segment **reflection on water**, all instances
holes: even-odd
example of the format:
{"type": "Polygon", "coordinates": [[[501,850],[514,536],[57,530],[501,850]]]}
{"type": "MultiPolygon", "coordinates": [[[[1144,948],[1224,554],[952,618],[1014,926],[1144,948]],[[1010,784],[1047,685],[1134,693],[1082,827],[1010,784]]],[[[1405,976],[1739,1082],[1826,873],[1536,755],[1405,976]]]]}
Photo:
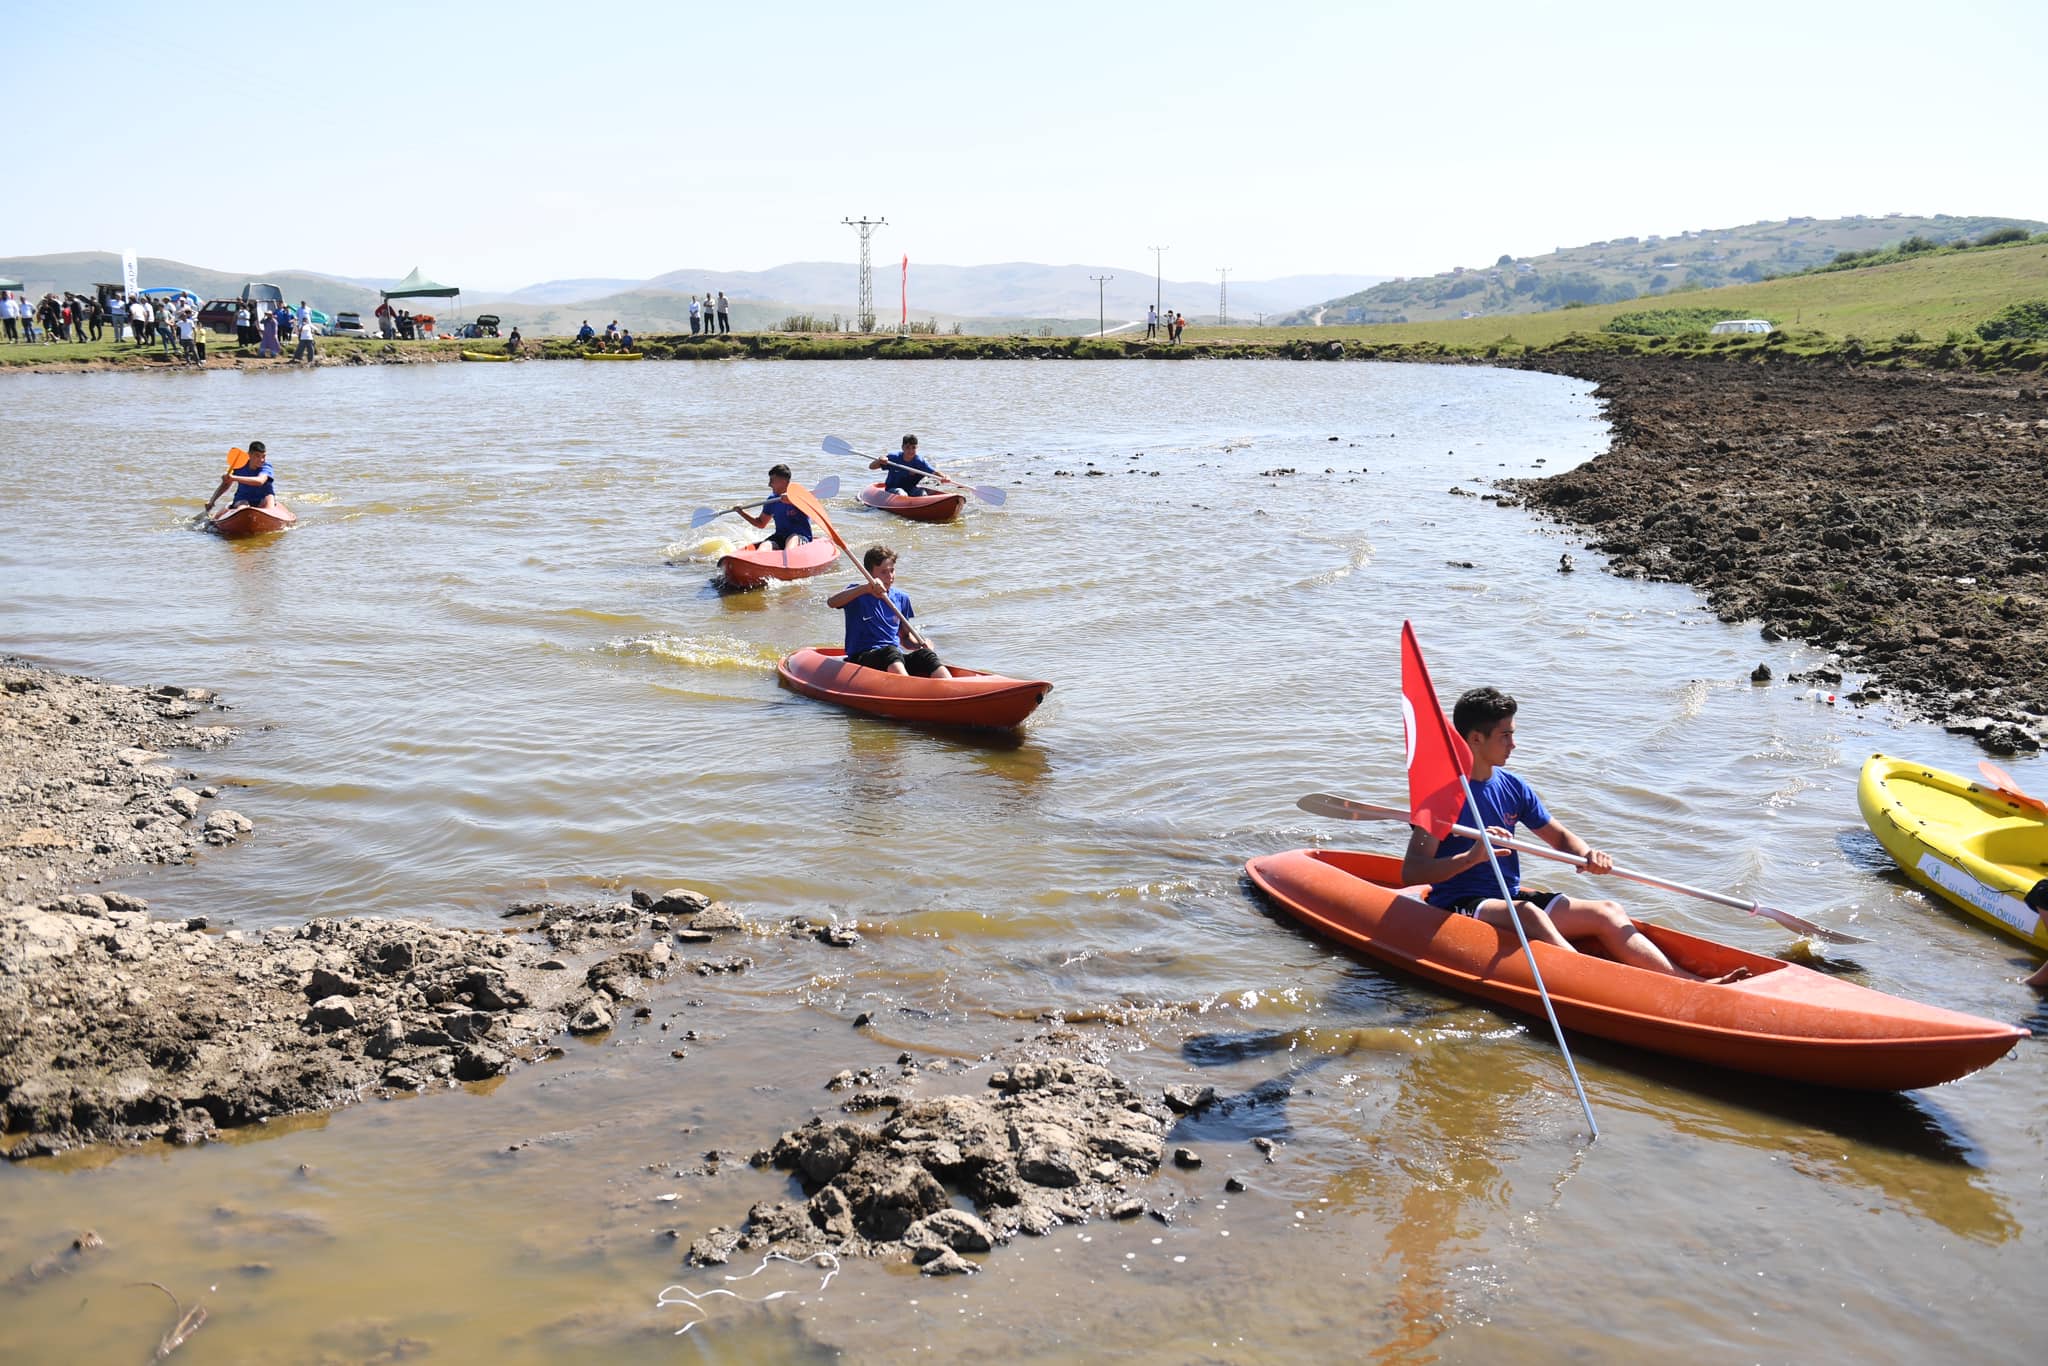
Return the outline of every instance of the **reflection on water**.
{"type": "MultiPolygon", "coordinates": [[[[213,686],[235,703],[240,740],[195,762],[258,822],[254,839],[124,883],[171,914],[203,911],[249,932],[323,913],[417,914],[489,928],[512,898],[690,883],[769,924],[792,914],[859,925],[855,949],[763,934],[738,979],[685,978],[641,1019],[498,1086],[266,1126],[200,1151],[84,1155],[0,1171],[0,1265],[23,1266],[93,1226],[109,1247],[57,1286],[3,1291],[9,1349],[35,1360],[146,1356],[171,1305],[133,1281],[159,1280],[213,1316],[183,1353],[224,1360],[606,1356],[608,1360],[1127,1356],[1155,1360],[1668,1356],[1675,1341],[1710,1357],[2003,1355],[2028,1337],[2047,1212],[2040,1039],[1965,1083],[1904,1100],[1803,1093],[1574,1039],[1604,1137],[1581,1152],[1576,1101],[1545,1035],[1320,943],[1246,893],[1244,857],[1310,843],[1396,848],[1399,828],[1317,822],[1292,805],[1307,790],[1400,799],[1397,629],[1413,618],[1444,692],[1492,681],[1522,696],[1518,766],[1573,827],[1660,875],[1757,896],[1871,940],[1824,965],[1878,989],[2043,1026],[2016,951],[1898,879],[1856,818],[1855,772],[1874,748],[1967,770],[1976,756],[1958,736],[1746,681],[1761,658],[1782,678],[1817,657],[1716,620],[1682,587],[1610,579],[1576,537],[1448,489],[1585,459],[1605,437],[1582,383],[1468,368],[1234,364],[1077,366],[817,365],[424,367],[294,376],[8,376],[0,491],[17,509],[58,505],[75,492],[44,450],[99,450],[93,538],[55,518],[16,517],[0,530],[0,625],[12,650],[123,680],[213,686]],[[984,1086],[976,1058],[1045,1027],[1065,1030],[1147,1086],[1212,1084],[1221,1099],[1174,1131],[1205,1163],[1165,1169],[1143,1194],[1167,1219],[1084,1227],[1002,1250],[965,1286],[851,1264],[825,1290],[723,1309],[678,1341],[662,1287],[719,1283],[678,1263],[689,1240],[785,1193],[784,1177],[703,1153],[748,1154],[812,1114],[838,1117],[831,1073],[912,1056],[966,1064],[946,1084],[984,1086]],[[950,469],[1013,494],[950,525],[908,524],[839,499],[833,515],[850,541],[894,544],[923,622],[964,662],[1058,684],[1023,736],[1005,744],[856,717],[778,688],[775,660],[840,636],[831,577],[722,596],[709,585],[724,529],[688,530],[689,512],[758,490],[767,463],[851,477],[816,450],[819,436],[913,430],[950,469]],[[188,528],[227,443],[262,432],[302,523],[288,535],[230,544],[188,528]],[[410,462],[425,411],[451,461],[410,462]]],[[[1797,951],[1767,922],[1631,888],[1631,907],[1760,952],[1797,951]]]]}

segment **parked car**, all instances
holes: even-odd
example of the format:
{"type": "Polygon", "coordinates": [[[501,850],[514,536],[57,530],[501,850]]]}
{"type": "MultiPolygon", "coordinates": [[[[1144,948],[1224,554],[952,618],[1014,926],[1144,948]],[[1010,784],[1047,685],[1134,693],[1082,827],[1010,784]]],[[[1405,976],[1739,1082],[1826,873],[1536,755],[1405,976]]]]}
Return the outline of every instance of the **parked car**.
{"type": "Polygon", "coordinates": [[[203,304],[197,316],[197,320],[200,326],[213,332],[232,335],[235,330],[235,317],[240,301],[232,298],[208,300],[203,304]]]}
{"type": "Polygon", "coordinates": [[[1756,334],[1766,334],[1773,330],[1772,321],[1761,319],[1728,319],[1714,323],[1709,330],[1711,335],[1756,334]]]}
{"type": "Polygon", "coordinates": [[[351,311],[342,311],[335,314],[332,324],[328,329],[329,335],[340,336],[365,337],[372,335],[362,322],[359,313],[351,311]]]}

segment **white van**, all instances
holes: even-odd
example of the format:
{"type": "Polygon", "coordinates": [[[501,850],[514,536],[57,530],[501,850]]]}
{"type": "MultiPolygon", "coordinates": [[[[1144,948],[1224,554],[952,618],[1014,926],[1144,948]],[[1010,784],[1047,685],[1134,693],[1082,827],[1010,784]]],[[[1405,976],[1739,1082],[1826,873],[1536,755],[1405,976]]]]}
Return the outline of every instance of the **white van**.
{"type": "Polygon", "coordinates": [[[1765,334],[1773,331],[1773,325],[1769,320],[1755,319],[1735,319],[1721,321],[1712,325],[1710,331],[1711,335],[1755,334],[1765,334]]]}

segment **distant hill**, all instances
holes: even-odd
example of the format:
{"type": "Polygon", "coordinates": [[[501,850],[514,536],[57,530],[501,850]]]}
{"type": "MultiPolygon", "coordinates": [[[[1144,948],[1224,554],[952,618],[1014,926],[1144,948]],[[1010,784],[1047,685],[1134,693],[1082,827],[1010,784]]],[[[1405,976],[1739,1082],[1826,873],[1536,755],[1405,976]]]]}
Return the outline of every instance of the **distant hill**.
{"type": "Polygon", "coordinates": [[[1965,335],[2015,301],[2048,300],[2048,243],[2034,241],[1951,252],[1939,251],[1911,256],[1896,262],[1681,293],[1666,300],[1637,300],[1521,315],[1345,328],[1342,334],[1377,342],[1479,347],[1502,341],[1545,347],[1571,335],[1601,333],[1621,315],[1636,315],[1637,324],[1680,313],[1701,327],[1707,317],[1763,319],[1794,334],[1812,332],[1875,343],[1912,335],[1934,344],[1954,333],[1965,335]]]}
{"type": "MultiPolygon", "coordinates": [[[[607,278],[569,278],[539,282],[514,291],[465,291],[456,305],[434,311],[467,317],[490,312],[534,335],[573,332],[585,317],[600,329],[614,318],[638,332],[686,330],[689,299],[723,291],[732,303],[733,326],[749,330],[774,326],[792,313],[851,320],[856,313],[857,268],[849,262],[798,262],[760,271],[676,270],[642,281],[607,278]]],[[[977,333],[1052,330],[1063,335],[1091,328],[1099,315],[1095,275],[1110,275],[1100,303],[1110,325],[1142,317],[1156,290],[1152,274],[1139,268],[1015,263],[974,266],[924,265],[912,260],[909,277],[909,316],[977,333]]],[[[209,298],[237,295],[245,281],[275,283],[293,300],[304,299],[323,311],[371,311],[388,279],[339,277],[309,270],[226,272],[155,257],[139,262],[141,284],[184,287],[209,298]]],[[[1300,307],[1312,300],[1373,284],[1383,276],[1308,275],[1228,284],[1231,315],[1241,321],[1300,307]]],[[[0,260],[0,274],[21,278],[29,292],[89,289],[95,282],[119,280],[119,257],[111,252],[87,252],[0,260]]],[[[1217,281],[1164,281],[1158,288],[1165,307],[1201,320],[1214,320],[1218,301],[1217,281]]],[[[875,263],[874,288],[876,315],[886,327],[899,317],[900,257],[875,263]]],[[[462,279],[433,262],[422,262],[430,276],[460,285],[462,279]]]]}
{"type": "Polygon", "coordinates": [[[1889,247],[1915,235],[1943,244],[2009,225],[2040,232],[2048,224],[2017,218],[1888,215],[1825,220],[1794,218],[1664,236],[1624,237],[1522,258],[1503,255],[1490,265],[1456,268],[1434,276],[1389,281],[1272,319],[1280,325],[1422,322],[1542,312],[1567,306],[1619,303],[1683,290],[1755,282],[1824,264],[1839,252],[1889,247]]]}

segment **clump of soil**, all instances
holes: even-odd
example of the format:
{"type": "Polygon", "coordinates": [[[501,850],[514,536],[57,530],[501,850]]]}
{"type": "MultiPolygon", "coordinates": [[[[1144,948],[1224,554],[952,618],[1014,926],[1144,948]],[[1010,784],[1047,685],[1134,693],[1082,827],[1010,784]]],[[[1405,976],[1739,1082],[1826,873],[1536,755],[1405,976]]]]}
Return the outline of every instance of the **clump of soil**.
{"type": "Polygon", "coordinates": [[[1761,619],[1766,638],[1793,637],[1832,648],[1844,669],[1870,675],[1853,702],[1888,697],[2006,754],[2039,748],[2048,704],[2048,528],[2038,497],[2048,465],[2048,397],[2040,389],[1978,376],[1759,365],[1702,360],[1546,357],[1540,367],[1595,381],[1614,430],[1613,448],[1572,472],[1507,485],[1533,507],[1586,527],[1616,573],[1685,582],[1701,589],[1723,620],[1761,619]]]}
{"type": "Polygon", "coordinates": [[[910,1258],[932,1275],[973,1271],[961,1254],[984,1252],[1020,1233],[1036,1235],[1100,1214],[1142,1210],[1127,1188],[1160,1168],[1171,1114],[1163,1103],[1144,1100],[1105,1067],[1069,1057],[1016,1058],[989,1076],[990,1095],[883,1093],[857,1097],[853,1108],[893,1108],[893,1115],[878,1127],[815,1118],[753,1159],[794,1173],[808,1199],[755,1205],[742,1229],[718,1228],[694,1242],[688,1259],[695,1264],[723,1264],[736,1251],[774,1250],[800,1259],[820,1252],[910,1258]],[[955,1193],[972,1200],[974,1213],[953,1207],[955,1193]]]}

